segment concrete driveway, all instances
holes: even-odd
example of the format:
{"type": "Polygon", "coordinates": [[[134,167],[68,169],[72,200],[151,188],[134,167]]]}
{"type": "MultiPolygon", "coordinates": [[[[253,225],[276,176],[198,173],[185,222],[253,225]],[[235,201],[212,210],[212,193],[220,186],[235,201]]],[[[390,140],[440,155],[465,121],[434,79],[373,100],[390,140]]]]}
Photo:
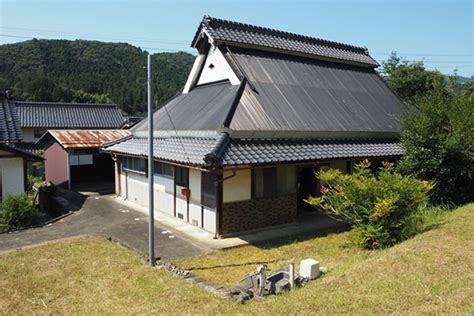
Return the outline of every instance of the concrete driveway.
{"type": "MultiPolygon", "coordinates": [[[[65,238],[87,235],[98,235],[114,239],[134,249],[146,257],[148,246],[148,230],[147,217],[141,213],[126,207],[115,201],[113,195],[97,195],[88,197],[80,209],[67,217],[43,227],[30,229],[14,233],[0,234],[0,252],[21,248],[65,238]]],[[[184,237],[155,222],[155,255],[163,260],[167,260],[200,255],[210,252],[210,249],[184,237]]]]}

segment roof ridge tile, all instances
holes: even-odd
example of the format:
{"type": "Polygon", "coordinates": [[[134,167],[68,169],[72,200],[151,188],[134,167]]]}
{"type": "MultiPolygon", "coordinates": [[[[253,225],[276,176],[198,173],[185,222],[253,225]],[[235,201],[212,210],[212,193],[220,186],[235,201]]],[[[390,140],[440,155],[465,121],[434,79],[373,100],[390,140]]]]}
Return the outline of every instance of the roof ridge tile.
{"type": "Polygon", "coordinates": [[[237,28],[249,32],[259,33],[263,33],[272,36],[278,37],[282,37],[298,41],[320,44],[335,48],[346,49],[352,50],[359,53],[363,53],[368,55],[368,51],[366,47],[359,46],[320,38],[276,29],[261,26],[245,23],[216,18],[206,15],[202,20],[207,22],[204,24],[211,26],[215,23],[217,27],[232,28],[237,28]]]}
{"type": "Polygon", "coordinates": [[[217,43],[221,42],[230,46],[235,46],[248,47],[266,51],[271,51],[275,50],[287,55],[302,55],[307,58],[313,58],[327,60],[342,63],[347,63],[372,68],[380,65],[369,55],[367,47],[353,45],[285,31],[212,17],[205,15],[200,23],[193,40],[191,46],[197,48],[197,45],[203,33],[217,43]]]}

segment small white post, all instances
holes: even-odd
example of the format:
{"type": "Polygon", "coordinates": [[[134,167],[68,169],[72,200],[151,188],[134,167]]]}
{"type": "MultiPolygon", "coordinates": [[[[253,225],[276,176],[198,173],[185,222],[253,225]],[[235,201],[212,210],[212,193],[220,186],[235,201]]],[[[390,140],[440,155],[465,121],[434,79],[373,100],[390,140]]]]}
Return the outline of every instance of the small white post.
{"type": "Polygon", "coordinates": [[[264,296],[265,292],[266,278],[266,266],[264,265],[260,265],[257,270],[259,274],[259,290],[258,292],[259,296],[264,296]]]}
{"type": "Polygon", "coordinates": [[[295,287],[295,274],[294,267],[295,269],[294,263],[290,263],[289,266],[289,278],[290,288],[292,291],[295,287]]]}

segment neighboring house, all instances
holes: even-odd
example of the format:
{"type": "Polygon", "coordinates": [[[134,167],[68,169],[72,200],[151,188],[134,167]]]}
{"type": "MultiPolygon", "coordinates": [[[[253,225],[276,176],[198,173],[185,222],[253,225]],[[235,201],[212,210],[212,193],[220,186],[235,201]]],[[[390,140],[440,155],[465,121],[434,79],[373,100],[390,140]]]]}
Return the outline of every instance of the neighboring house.
{"type": "MultiPolygon", "coordinates": [[[[122,127],[127,121],[117,106],[112,104],[67,103],[61,102],[41,102],[19,101],[13,101],[17,109],[20,124],[23,136],[23,140],[15,146],[38,155],[43,149],[40,145],[36,143],[47,130],[89,129],[117,129],[122,127]]],[[[44,176],[43,170],[38,170],[30,163],[28,166],[28,172],[36,176],[44,176]]]]}
{"type": "MultiPolygon", "coordinates": [[[[376,163],[382,159],[396,159],[404,153],[399,144],[399,125],[396,117],[400,112],[400,100],[376,72],[377,63],[365,48],[204,16],[191,45],[199,52],[183,91],[153,114],[154,125],[155,191],[155,209],[200,227],[218,237],[224,237],[230,234],[295,221],[299,215],[308,211],[304,199],[318,194],[319,186],[314,173],[323,168],[337,168],[345,172],[351,172],[353,164],[364,158],[372,159],[376,163]]],[[[124,198],[147,207],[147,175],[146,166],[148,122],[144,120],[131,129],[132,136],[105,146],[103,151],[111,154],[116,160],[119,182],[116,186],[116,193],[124,198]]]]}
{"type": "Polygon", "coordinates": [[[0,108],[0,198],[8,196],[22,193],[26,191],[27,181],[26,179],[27,175],[26,168],[27,162],[43,160],[42,158],[31,153],[15,147],[15,145],[23,139],[23,137],[19,121],[16,107],[7,94],[2,94],[0,108]]]}
{"type": "Polygon", "coordinates": [[[99,152],[99,148],[105,143],[117,140],[130,135],[129,130],[48,130],[37,143],[44,149],[45,167],[45,179],[57,185],[69,187],[69,189],[81,184],[88,183],[91,187],[98,183],[105,183],[110,182],[112,189],[113,187],[115,173],[114,168],[115,164],[110,156],[99,152]]]}
{"type": "Polygon", "coordinates": [[[91,130],[106,129],[119,129],[125,124],[126,120],[117,106],[113,104],[66,103],[62,102],[43,102],[15,101],[22,131],[24,136],[23,143],[25,147],[28,145],[33,146],[47,130],[78,130],[87,129],[91,130]]]}
{"type": "Polygon", "coordinates": [[[128,129],[132,127],[141,121],[144,118],[141,116],[134,116],[128,115],[130,116],[126,116],[125,119],[126,120],[123,126],[124,129],[128,129]]]}

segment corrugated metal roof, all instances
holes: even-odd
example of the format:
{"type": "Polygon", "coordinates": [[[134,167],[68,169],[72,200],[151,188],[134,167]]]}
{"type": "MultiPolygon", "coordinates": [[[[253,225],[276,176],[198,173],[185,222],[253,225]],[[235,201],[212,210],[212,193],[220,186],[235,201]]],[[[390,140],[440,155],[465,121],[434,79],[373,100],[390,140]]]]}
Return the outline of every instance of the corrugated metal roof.
{"type": "Polygon", "coordinates": [[[233,58],[239,66],[248,80],[256,91],[246,88],[230,125],[230,129],[253,131],[307,131],[330,132],[366,132],[379,133],[399,133],[399,124],[396,116],[400,114],[401,101],[389,88],[373,69],[359,67],[278,54],[245,49],[235,49],[232,54],[233,58]]]}
{"type": "Polygon", "coordinates": [[[55,139],[64,149],[93,149],[98,148],[105,143],[117,140],[129,136],[130,132],[127,130],[50,130],[37,142],[39,143],[44,142],[49,136],[55,139]]]}
{"type": "MultiPolygon", "coordinates": [[[[287,162],[299,162],[336,159],[349,159],[399,156],[403,154],[403,150],[397,141],[365,140],[272,140],[231,140],[217,164],[223,166],[250,164],[254,165],[287,162]]],[[[154,158],[193,165],[205,165],[204,157],[213,150],[220,139],[202,138],[168,138],[164,139],[154,139],[154,158]]],[[[102,149],[105,152],[147,157],[147,139],[133,138],[102,149]]]]}
{"type": "MultiPolygon", "coordinates": [[[[215,130],[222,126],[227,115],[237,95],[238,87],[232,85],[227,81],[198,87],[185,94],[181,94],[172,99],[163,107],[156,111],[153,115],[154,130],[215,130]]],[[[132,129],[134,133],[148,131],[148,120],[143,120],[132,129]]]]}
{"type": "Polygon", "coordinates": [[[281,50],[287,53],[298,53],[321,58],[333,60],[339,62],[346,62],[355,63],[369,67],[377,67],[378,63],[369,55],[367,48],[325,40],[321,39],[267,28],[205,16],[204,17],[197,31],[192,43],[191,47],[197,47],[202,31],[207,35],[215,42],[221,41],[231,46],[241,44],[255,48],[267,48],[281,50]]]}
{"type": "Polygon", "coordinates": [[[100,129],[107,129],[120,128],[126,120],[116,105],[110,104],[67,103],[55,102],[37,102],[15,101],[18,111],[21,126],[35,128],[61,128],[72,129],[77,128],[100,129]]]}
{"type": "Polygon", "coordinates": [[[23,140],[23,135],[21,129],[20,121],[17,113],[17,109],[13,101],[1,94],[0,111],[0,142],[17,142],[23,140]]]}

